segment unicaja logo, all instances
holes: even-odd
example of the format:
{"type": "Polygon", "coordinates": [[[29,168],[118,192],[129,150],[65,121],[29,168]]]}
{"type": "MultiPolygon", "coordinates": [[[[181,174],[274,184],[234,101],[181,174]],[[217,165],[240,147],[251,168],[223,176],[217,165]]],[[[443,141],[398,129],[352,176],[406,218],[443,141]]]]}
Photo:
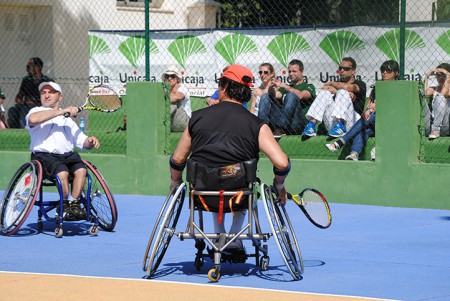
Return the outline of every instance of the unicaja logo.
{"type": "Polygon", "coordinates": [[[171,54],[183,68],[186,68],[186,62],[189,57],[194,54],[200,53],[204,53],[207,51],[204,45],[198,37],[191,35],[185,35],[177,38],[168,46],[168,50],[171,54]]]}
{"type": "Polygon", "coordinates": [[[440,36],[436,42],[446,53],[450,55],[450,29],[440,36]]]}
{"type": "Polygon", "coordinates": [[[349,31],[341,30],[329,34],[323,39],[319,45],[320,48],[338,65],[347,52],[353,50],[361,50],[365,48],[365,43],[357,36],[353,33],[349,31]]]}
{"type": "Polygon", "coordinates": [[[258,52],[258,48],[253,40],[247,36],[243,34],[231,34],[226,36],[217,42],[214,47],[217,52],[226,60],[229,65],[235,64],[237,58],[240,54],[258,52]]]}
{"type": "Polygon", "coordinates": [[[291,56],[295,53],[311,50],[311,48],[307,41],[300,35],[292,32],[288,32],[276,36],[268,45],[267,48],[278,61],[287,69],[289,61],[291,56]]]}
{"type": "MultiPolygon", "coordinates": [[[[400,53],[400,29],[395,29],[388,31],[376,40],[375,44],[389,59],[399,61],[400,53]]],[[[405,32],[405,50],[421,48],[425,47],[425,44],[420,36],[416,32],[406,29],[405,32]]]]}
{"type": "MultiPolygon", "coordinates": [[[[119,45],[118,49],[123,55],[130,63],[133,67],[138,68],[138,62],[141,58],[145,56],[145,37],[141,36],[131,36],[125,40],[119,45]]],[[[158,53],[158,49],[154,41],[150,40],[149,42],[150,46],[150,54],[154,54],[158,53]]]]}

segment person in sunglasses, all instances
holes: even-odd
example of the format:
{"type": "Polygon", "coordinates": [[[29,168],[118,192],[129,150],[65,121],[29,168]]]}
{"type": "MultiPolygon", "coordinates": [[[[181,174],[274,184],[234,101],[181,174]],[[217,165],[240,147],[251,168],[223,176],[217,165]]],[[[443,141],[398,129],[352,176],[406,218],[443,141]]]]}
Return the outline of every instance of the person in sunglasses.
{"type": "MultiPolygon", "coordinates": [[[[375,135],[375,120],[376,114],[375,91],[375,87],[372,88],[369,98],[369,102],[366,109],[363,113],[361,118],[356,122],[346,134],[333,143],[324,145],[331,151],[335,152],[339,151],[346,143],[352,142],[351,153],[346,158],[346,160],[351,160],[358,161],[359,155],[366,144],[369,137],[375,135]]],[[[383,81],[391,81],[398,80],[399,72],[399,64],[393,60],[389,60],[382,63],[380,70],[381,76],[383,81]]],[[[374,147],[371,151],[371,160],[375,160],[375,150],[374,147]]]]}
{"type": "MultiPolygon", "coordinates": [[[[251,97],[251,88],[253,84],[253,74],[249,69],[241,65],[233,64],[223,74],[218,83],[219,91],[219,104],[210,107],[194,111],[188,126],[183,133],[176,148],[169,161],[171,176],[171,190],[183,181],[182,174],[189,156],[189,164],[195,161],[196,166],[195,171],[208,169],[208,176],[197,181],[195,188],[201,190],[199,181],[210,190],[215,189],[206,184],[219,182],[223,184],[220,189],[232,190],[243,187],[224,187],[227,183],[235,186],[238,182],[236,177],[221,177],[222,173],[215,173],[211,169],[224,168],[234,166],[240,162],[250,161],[254,159],[258,160],[260,151],[266,155],[273,164],[274,177],[273,184],[278,193],[278,199],[283,206],[286,202],[287,194],[284,185],[284,181],[290,170],[290,162],[287,155],[283,151],[274,138],[271,130],[266,123],[243,107],[243,103],[249,101],[251,97]]],[[[231,227],[229,233],[236,233],[241,230],[245,219],[246,211],[239,211],[235,210],[231,227]]],[[[225,216],[219,219],[221,210],[213,212],[214,228],[215,233],[226,233],[224,224],[225,216]]],[[[229,246],[230,252],[243,253],[244,249],[241,240],[236,240],[234,244],[229,246]]],[[[218,201],[208,205],[212,208],[220,206],[218,201]]],[[[189,176],[197,178],[193,175],[194,171],[188,170],[189,176]]],[[[222,203],[228,204],[228,200],[222,203]]],[[[224,205],[224,210],[228,205],[224,205]]]]}
{"type": "Polygon", "coordinates": [[[269,87],[269,91],[261,96],[258,116],[263,120],[269,123],[269,125],[274,131],[274,135],[279,137],[285,134],[294,135],[301,133],[306,123],[303,119],[302,111],[302,107],[311,105],[316,95],[316,91],[314,86],[303,81],[304,64],[299,60],[293,59],[288,65],[289,79],[290,83],[287,84],[278,79],[274,79],[269,87]]]}
{"type": "Polygon", "coordinates": [[[162,75],[162,80],[169,83],[170,87],[170,95],[167,97],[170,97],[171,109],[171,132],[181,132],[185,129],[192,114],[191,106],[190,101],[190,95],[189,91],[185,86],[181,84],[181,77],[177,67],[175,66],[170,66],[162,75]]]}
{"type": "Polygon", "coordinates": [[[443,63],[428,71],[425,77],[425,95],[429,97],[433,97],[431,104],[431,113],[427,104],[425,107],[426,131],[430,140],[438,138],[442,135],[448,136],[450,133],[450,70],[450,64],[446,63],[443,63]],[[437,83],[433,86],[429,86],[429,78],[435,74],[437,83]]]}
{"type": "Polygon", "coordinates": [[[259,106],[260,100],[262,95],[269,92],[269,87],[273,84],[272,80],[276,77],[273,65],[269,63],[262,63],[259,67],[259,75],[261,82],[260,86],[253,89],[250,110],[254,115],[258,116],[259,112],[259,106]]]}
{"type": "Polygon", "coordinates": [[[341,137],[347,132],[347,128],[351,128],[360,117],[363,112],[366,96],[366,84],[362,80],[356,79],[356,61],[350,57],[346,57],[341,60],[338,71],[341,80],[326,83],[319,91],[315,100],[312,104],[306,115],[309,121],[302,135],[311,137],[316,136],[316,125],[323,122],[328,131],[328,135],[332,137],[341,137]]]}

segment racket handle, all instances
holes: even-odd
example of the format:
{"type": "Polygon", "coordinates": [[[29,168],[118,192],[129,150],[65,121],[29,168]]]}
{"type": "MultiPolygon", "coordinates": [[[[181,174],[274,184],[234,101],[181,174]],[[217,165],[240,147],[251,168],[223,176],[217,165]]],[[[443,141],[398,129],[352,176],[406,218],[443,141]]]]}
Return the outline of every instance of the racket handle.
{"type": "MultiPolygon", "coordinates": [[[[70,113],[66,112],[65,112],[63,116],[67,118],[70,117],[70,113]]],[[[80,112],[84,109],[82,107],[78,107],[78,112],[80,112]]]]}
{"type": "Polygon", "coordinates": [[[287,193],[287,198],[292,200],[293,198],[292,194],[288,192],[287,193]]]}

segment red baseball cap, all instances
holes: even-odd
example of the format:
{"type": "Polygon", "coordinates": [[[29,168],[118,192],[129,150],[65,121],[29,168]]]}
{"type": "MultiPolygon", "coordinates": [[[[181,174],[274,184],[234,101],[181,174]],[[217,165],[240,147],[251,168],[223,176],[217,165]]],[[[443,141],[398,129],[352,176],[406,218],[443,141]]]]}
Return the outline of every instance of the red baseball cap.
{"type": "Polygon", "coordinates": [[[221,78],[224,77],[249,87],[253,87],[253,75],[251,71],[247,68],[243,66],[237,64],[233,64],[228,67],[228,68],[223,74],[221,78]]]}

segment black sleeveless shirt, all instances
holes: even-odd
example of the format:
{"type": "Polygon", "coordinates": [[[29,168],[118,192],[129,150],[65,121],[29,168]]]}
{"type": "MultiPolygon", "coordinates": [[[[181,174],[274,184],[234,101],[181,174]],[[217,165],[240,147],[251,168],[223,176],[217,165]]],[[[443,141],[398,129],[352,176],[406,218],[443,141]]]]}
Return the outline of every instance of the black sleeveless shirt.
{"type": "Polygon", "coordinates": [[[259,144],[258,140],[260,128],[265,122],[260,119],[248,111],[242,104],[227,101],[223,101],[216,105],[199,110],[193,112],[192,116],[189,122],[188,129],[191,136],[192,146],[192,152],[190,158],[198,162],[211,167],[217,167],[230,165],[235,163],[253,159],[259,159],[259,144]]]}

